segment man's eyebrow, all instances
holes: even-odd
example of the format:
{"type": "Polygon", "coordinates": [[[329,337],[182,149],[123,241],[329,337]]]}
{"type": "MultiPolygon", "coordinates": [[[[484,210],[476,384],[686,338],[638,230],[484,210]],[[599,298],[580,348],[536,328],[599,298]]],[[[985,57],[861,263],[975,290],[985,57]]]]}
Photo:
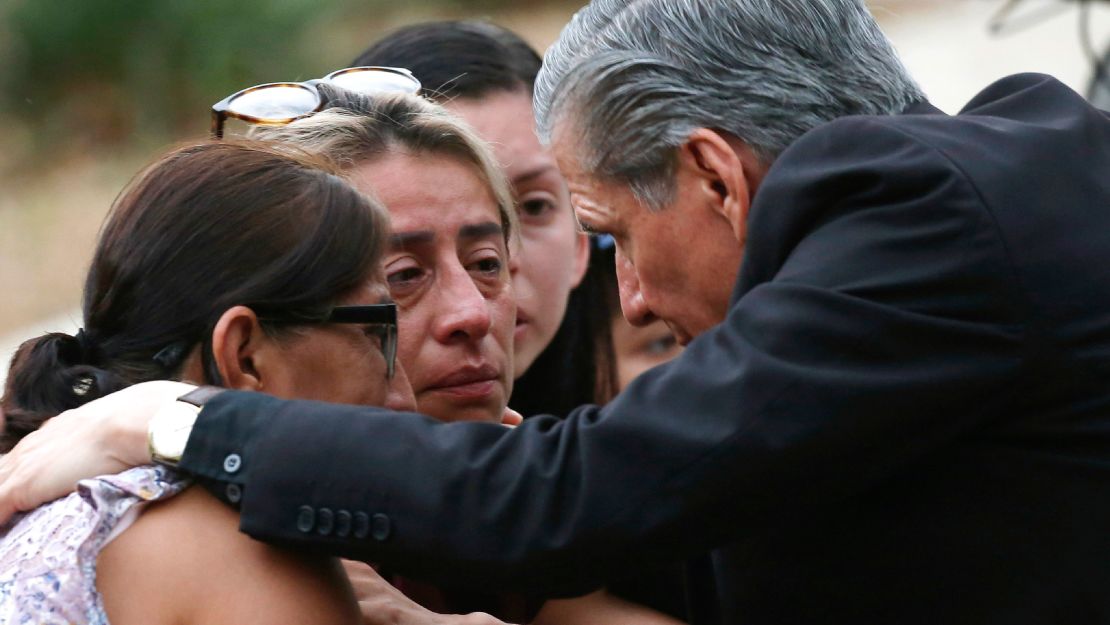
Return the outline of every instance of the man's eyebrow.
{"type": "Polygon", "coordinates": [[[503,237],[504,230],[501,224],[494,222],[482,222],[484,223],[464,225],[460,229],[459,236],[463,238],[483,238],[495,235],[499,237],[503,237]]]}
{"type": "Polygon", "coordinates": [[[435,239],[435,232],[430,230],[396,232],[391,235],[390,240],[390,246],[394,248],[403,248],[412,245],[425,243],[429,243],[435,239]]]}

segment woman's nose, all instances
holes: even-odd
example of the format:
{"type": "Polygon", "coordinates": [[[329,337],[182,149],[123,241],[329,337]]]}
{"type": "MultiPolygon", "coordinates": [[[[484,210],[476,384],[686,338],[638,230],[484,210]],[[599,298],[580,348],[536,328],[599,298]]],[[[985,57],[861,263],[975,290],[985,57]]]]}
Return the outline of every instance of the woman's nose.
{"type": "Polygon", "coordinates": [[[492,317],[489,307],[489,301],[466,271],[460,267],[460,271],[454,272],[440,282],[437,321],[434,325],[434,336],[438,341],[446,343],[458,340],[474,340],[482,338],[489,333],[492,323],[492,317]]]}

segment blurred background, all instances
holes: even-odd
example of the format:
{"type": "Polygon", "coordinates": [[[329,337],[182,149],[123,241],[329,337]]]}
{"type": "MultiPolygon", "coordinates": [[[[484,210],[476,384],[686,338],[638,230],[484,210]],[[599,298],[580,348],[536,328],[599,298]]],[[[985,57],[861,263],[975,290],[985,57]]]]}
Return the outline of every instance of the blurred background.
{"type": "MultiPolygon", "coordinates": [[[[81,0],[0,0],[0,382],[12,350],[24,339],[51,330],[74,330],[79,324],[80,288],[100,223],[120,187],[144,163],[173,142],[207,136],[210,104],[243,87],[264,82],[311,79],[345,66],[379,34],[401,25],[429,19],[486,17],[519,32],[543,51],[583,1],[549,0],[243,0],[81,0]]],[[[1110,109],[1110,90],[1091,92],[1096,59],[1102,59],[1110,42],[1110,0],[871,0],[870,7],[935,105],[952,114],[991,80],[1023,70],[1050,73],[1110,109]]]]}

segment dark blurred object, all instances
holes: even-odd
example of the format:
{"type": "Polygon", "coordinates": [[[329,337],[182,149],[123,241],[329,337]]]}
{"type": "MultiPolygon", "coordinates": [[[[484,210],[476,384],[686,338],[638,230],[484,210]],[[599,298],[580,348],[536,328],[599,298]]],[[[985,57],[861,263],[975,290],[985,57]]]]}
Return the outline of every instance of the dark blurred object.
{"type": "Polygon", "coordinates": [[[1093,105],[1103,110],[1110,111],[1110,47],[1108,47],[1103,56],[1099,64],[1088,88],[1087,98],[1093,105]]]}
{"type": "Polygon", "coordinates": [[[1038,24],[1049,18],[1069,9],[1071,4],[1079,4],[1079,39],[1084,53],[1090,61],[1092,68],[1092,74],[1085,96],[1095,106],[1105,110],[1110,109],[1110,43],[1103,45],[1103,52],[1099,52],[1098,47],[1092,40],[1090,19],[1091,5],[1097,2],[1110,2],[1110,0],[1065,0],[1058,2],[1046,3],[1041,1],[1031,2],[1024,0],[1009,0],[993,15],[988,25],[990,32],[997,35],[1010,34],[1038,24]],[[1031,5],[1032,9],[1023,13],[1018,12],[1018,7],[1025,4],[1031,5]]]}
{"type": "Polygon", "coordinates": [[[1054,16],[1069,10],[1069,6],[1074,0],[1064,0],[1060,2],[1044,2],[1040,0],[1030,4],[1033,8],[1023,13],[1017,11],[1019,6],[1027,4],[1025,0],[1007,0],[1003,6],[991,17],[988,27],[991,33],[997,35],[1005,35],[1017,32],[1038,24],[1054,16]]]}
{"type": "Polygon", "coordinates": [[[1090,11],[1090,0],[1084,0],[1080,6],[1080,36],[1083,47],[1093,66],[1093,74],[1087,90],[1086,97],[1095,106],[1104,110],[1110,110],[1110,43],[1106,44],[1100,56],[1094,43],[1091,39],[1090,11]]]}

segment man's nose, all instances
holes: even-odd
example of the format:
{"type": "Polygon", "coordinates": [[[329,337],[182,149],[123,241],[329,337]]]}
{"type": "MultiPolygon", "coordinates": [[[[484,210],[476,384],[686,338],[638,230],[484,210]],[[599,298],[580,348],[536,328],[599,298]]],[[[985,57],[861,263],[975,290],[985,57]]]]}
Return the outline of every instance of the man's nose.
{"type": "Polygon", "coordinates": [[[413,391],[404,368],[401,363],[397,360],[393,378],[389,380],[384,406],[394,411],[411,412],[416,412],[416,404],[413,391]]]}
{"type": "Polygon", "coordinates": [[[474,340],[482,338],[489,333],[492,323],[492,317],[487,299],[464,268],[460,266],[442,274],[437,286],[439,293],[437,317],[433,327],[433,336],[440,342],[447,343],[459,340],[474,340]]]}
{"type": "Polygon", "coordinates": [[[634,266],[618,247],[615,257],[616,272],[622,312],[627,321],[634,326],[645,326],[655,320],[655,316],[647,305],[640,287],[639,279],[634,266]]]}

